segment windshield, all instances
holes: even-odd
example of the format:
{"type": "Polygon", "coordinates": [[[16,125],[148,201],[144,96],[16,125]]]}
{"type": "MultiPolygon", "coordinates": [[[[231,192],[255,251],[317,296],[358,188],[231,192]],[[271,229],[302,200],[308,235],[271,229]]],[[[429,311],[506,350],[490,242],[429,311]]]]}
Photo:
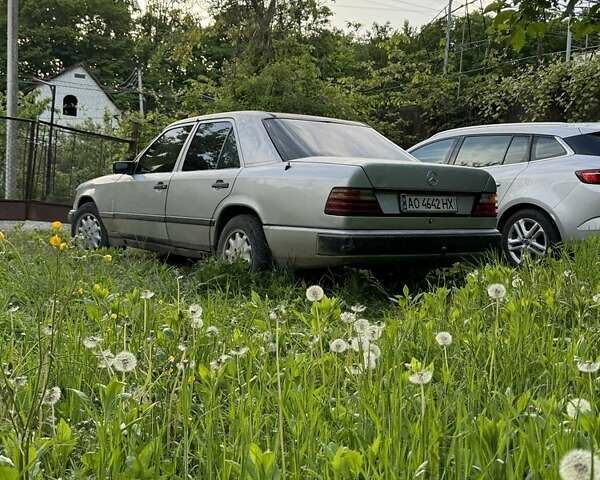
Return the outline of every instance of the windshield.
{"type": "Polygon", "coordinates": [[[284,161],[318,156],[367,158],[415,161],[415,159],[395,144],[370,127],[315,120],[281,119],[274,118],[263,120],[266,129],[273,143],[284,161]]]}

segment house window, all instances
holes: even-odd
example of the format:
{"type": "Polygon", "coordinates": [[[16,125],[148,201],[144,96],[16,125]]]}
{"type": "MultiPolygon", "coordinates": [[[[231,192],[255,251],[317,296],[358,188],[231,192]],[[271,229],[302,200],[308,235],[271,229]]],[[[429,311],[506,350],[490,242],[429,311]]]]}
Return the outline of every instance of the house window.
{"type": "Polygon", "coordinates": [[[77,116],[77,112],[78,100],[74,95],[66,95],[63,100],[63,115],[68,116],[77,116]]]}
{"type": "Polygon", "coordinates": [[[74,77],[80,79],[85,79],[86,77],[86,75],[81,73],[76,73],[75,72],[74,77]]]}

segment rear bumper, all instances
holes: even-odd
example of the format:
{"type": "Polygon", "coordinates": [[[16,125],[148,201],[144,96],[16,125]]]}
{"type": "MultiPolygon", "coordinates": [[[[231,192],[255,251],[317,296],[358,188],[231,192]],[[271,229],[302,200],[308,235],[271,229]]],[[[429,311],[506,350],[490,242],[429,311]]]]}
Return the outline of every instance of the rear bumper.
{"type": "Polygon", "coordinates": [[[291,265],[301,268],[324,267],[338,265],[360,265],[379,264],[405,260],[438,257],[456,257],[476,255],[500,245],[501,235],[496,229],[440,230],[352,230],[318,229],[278,226],[265,226],[264,231],[273,256],[278,263],[291,265]]]}
{"type": "Polygon", "coordinates": [[[317,234],[317,255],[333,256],[343,255],[376,256],[386,255],[397,256],[446,255],[458,255],[480,253],[500,245],[501,236],[499,232],[494,230],[490,232],[450,233],[433,232],[429,233],[419,233],[407,232],[379,235],[355,235],[317,234]]]}

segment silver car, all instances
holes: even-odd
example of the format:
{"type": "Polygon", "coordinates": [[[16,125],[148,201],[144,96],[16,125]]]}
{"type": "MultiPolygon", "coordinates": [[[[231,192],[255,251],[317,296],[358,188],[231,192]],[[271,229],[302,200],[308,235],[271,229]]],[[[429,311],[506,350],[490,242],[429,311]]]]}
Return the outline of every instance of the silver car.
{"type": "Polygon", "coordinates": [[[424,165],[370,127],[361,123],[326,118],[259,112],[234,112],[190,118],[171,124],[132,162],[116,162],[113,167],[114,174],[88,181],[77,188],[73,209],[70,213],[73,235],[81,237],[90,248],[125,245],[197,257],[213,252],[230,261],[240,258],[249,262],[254,269],[263,268],[274,262],[302,268],[395,261],[405,258],[475,254],[499,244],[500,235],[496,228],[496,184],[488,173],[478,169],[440,165],[424,165]]]}
{"type": "Polygon", "coordinates": [[[592,234],[600,234],[600,124],[524,123],[468,127],[442,132],[412,147],[408,151],[422,162],[480,167],[493,175],[497,183],[499,207],[498,227],[503,236],[503,248],[508,258],[515,264],[522,263],[525,254],[533,257],[544,255],[550,246],[561,241],[582,239],[592,234]]]}

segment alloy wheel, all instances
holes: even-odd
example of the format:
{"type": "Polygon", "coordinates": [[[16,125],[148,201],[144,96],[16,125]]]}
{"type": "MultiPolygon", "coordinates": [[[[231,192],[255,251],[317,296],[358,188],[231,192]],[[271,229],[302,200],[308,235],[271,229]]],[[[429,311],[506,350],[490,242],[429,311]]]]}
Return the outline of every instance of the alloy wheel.
{"type": "Polygon", "coordinates": [[[509,253],[514,262],[521,264],[527,256],[534,258],[540,258],[546,254],[549,246],[548,237],[541,224],[536,220],[529,218],[521,218],[512,224],[508,232],[507,245],[509,253]]]}
{"type": "Polygon", "coordinates": [[[76,235],[80,237],[83,243],[86,248],[95,249],[100,248],[102,241],[102,230],[99,219],[92,214],[86,213],[79,219],[76,230],[76,235]]]}
{"type": "Polygon", "coordinates": [[[235,230],[230,233],[225,243],[223,251],[223,256],[228,262],[232,263],[237,260],[241,259],[248,263],[252,263],[252,248],[248,237],[243,230],[235,230]]]}

